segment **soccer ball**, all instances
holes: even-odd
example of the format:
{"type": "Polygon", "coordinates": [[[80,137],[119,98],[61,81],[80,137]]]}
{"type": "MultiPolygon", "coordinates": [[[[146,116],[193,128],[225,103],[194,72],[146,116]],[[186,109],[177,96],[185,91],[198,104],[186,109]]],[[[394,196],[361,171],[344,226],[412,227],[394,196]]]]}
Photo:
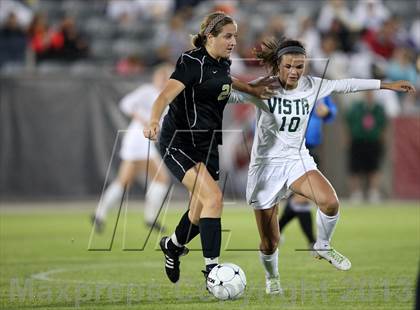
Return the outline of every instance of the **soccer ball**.
{"type": "Polygon", "coordinates": [[[246,277],[244,271],[238,266],[232,263],[223,263],[216,266],[211,270],[207,278],[207,288],[216,298],[221,300],[236,299],[243,295],[246,287],[246,277]]]}

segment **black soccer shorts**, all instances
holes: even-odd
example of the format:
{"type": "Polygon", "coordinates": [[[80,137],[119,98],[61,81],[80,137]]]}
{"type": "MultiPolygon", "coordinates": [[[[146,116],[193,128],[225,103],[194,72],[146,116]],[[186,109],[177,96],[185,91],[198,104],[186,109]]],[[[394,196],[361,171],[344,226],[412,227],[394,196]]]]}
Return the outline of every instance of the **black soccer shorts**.
{"type": "Polygon", "coordinates": [[[182,182],[186,172],[200,162],[204,163],[211,176],[215,181],[219,180],[219,159],[218,146],[214,147],[209,151],[205,149],[191,148],[181,147],[177,146],[169,147],[159,142],[159,150],[164,162],[173,175],[181,182],[182,182]]]}

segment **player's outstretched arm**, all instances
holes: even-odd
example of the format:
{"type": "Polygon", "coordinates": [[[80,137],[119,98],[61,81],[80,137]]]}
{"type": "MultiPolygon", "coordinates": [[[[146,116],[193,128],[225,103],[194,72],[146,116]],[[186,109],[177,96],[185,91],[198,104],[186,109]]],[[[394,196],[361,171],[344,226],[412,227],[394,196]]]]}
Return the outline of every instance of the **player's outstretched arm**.
{"type": "Polygon", "coordinates": [[[143,133],[145,137],[151,140],[157,140],[160,124],[159,126],[161,116],[166,107],[174,100],[176,96],[184,90],[185,86],[184,84],[174,79],[170,79],[165,87],[153,104],[152,108],[151,117],[148,125],[144,127],[143,133]]]}
{"type": "Polygon", "coordinates": [[[251,95],[261,99],[268,99],[272,97],[275,93],[270,86],[273,82],[273,77],[268,76],[257,80],[252,83],[246,83],[241,81],[234,77],[232,77],[232,85],[234,89],[251,95]]]}
{"type": "Polygon", "coordinates": [[[406,92],[413,93],[416,91],[414,86],[409,82],[404,80],[399,80],[401,81],[389,82],[385,82],[381,81],[381,85],[380,88],[382,89],[386,89],[401,92],[406,92]]]}

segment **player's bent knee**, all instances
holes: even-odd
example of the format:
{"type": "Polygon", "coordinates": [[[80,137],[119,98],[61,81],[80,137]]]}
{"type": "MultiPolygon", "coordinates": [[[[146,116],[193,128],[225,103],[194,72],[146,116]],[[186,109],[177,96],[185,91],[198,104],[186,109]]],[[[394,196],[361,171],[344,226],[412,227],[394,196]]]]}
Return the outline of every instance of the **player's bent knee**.
{"type": "Polygon", "coordinates": [[[261,249],[263,253],[268,255],[274,253],[276,250],[278,246],[279,242],[279,236],[275,236],[271,238],[267,238],[261,241],[261,249]]]}
{"type": "Polygon", "coordinates": [[[278,241],[277,243],[273,242],[270,242],[266,243],[262,243],[260,247],[260,249],[264,254],[268,255],[273,254],[276,250],[278,246],[278,241]]]}
{"type": "Polygon", "coordinates": [[[323,206],[322,210],[326,215],[331,216],[337,214],[339,207],[339,202],[337,198],[335,197],[329,197],[325,202],[323,206]]]}

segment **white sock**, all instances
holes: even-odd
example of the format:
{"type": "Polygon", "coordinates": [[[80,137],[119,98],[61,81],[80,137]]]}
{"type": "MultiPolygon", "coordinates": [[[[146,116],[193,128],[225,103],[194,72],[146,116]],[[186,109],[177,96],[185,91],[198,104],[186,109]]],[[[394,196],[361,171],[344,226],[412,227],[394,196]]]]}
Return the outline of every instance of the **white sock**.
{"type": "Polygon", "coordinates": [[[333,216],[326,216],[318,207],[316,215],[317,233],[317,238],[316,247],[321,249],[330,247],[330,241],[338,220],[339,218],[339,212],[333,216]]]}
{"type": "MultiPolygon", "coordinates": [[[[172,243],[176,246],[180,248],[184,247],[182,246],[184,245],[181,245],[178,241],[175,233],[173,233],[170,239],[171,239],[172,243]]],[[[168,238],[167,243],[169,240],[168,238]]],[[[167,247],[167,244],[166,245],[167,247]]]]}
{"type": "Polygon", "coordinates": [[[206,267],[207,265],[218,264],[218,257],[212,258],[208,258],[204,257],[206,267]]]}
{"type": "Polygon", "coordinates": [[[168,188],[168,186],[164,183],[156,182],[152,182],[149,187],[147,191],[145,199],[144,218],[147,223],[153,223],[155,220],[159,210],[162,205],[163,201],[165,198],[168,188]]]}
{"type": "Polygon", "coordinates": [[[259,251],[260,260],[265,270],[266,276],[266,278],[270,278],[279,276],[278,269],[278,249],[276,249],[276,251],[272,254],[267,255],[259,251]]]}
{"type": "Polygon", "coordinates": [[[109,210],[122,200],[121,199],[124,191],[124,190],[123,186],[117,181],[113,181],[110,185],[105,191],[99,205],[98,206],[95,215],[97,219],[104,220],[109,210]]]}

